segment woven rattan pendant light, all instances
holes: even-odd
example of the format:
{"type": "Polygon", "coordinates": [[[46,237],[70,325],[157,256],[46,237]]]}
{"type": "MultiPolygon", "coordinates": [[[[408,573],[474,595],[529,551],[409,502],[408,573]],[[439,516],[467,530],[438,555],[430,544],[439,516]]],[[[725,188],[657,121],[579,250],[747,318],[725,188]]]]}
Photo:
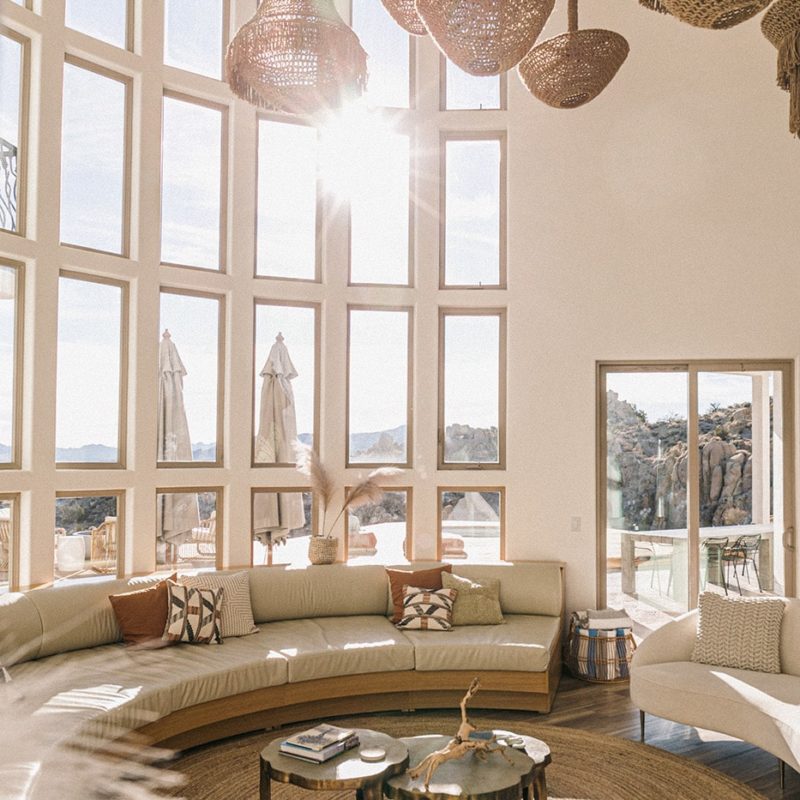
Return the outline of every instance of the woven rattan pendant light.
{"type": "Polygon", "coordinates": [[[455,64],[467,73],[478,76],[497,75],[510,69],[518,63],[534,44],[553,8],[555,0],[416,0],[417,11],[440,50],[455,64]]]}
{"type": "Polygon", "coordinates": [[[233,92],[238,96],[262,108],[298,114],[310,114],[340,105],[344,99],[359,96],[365,88],[367,73],[366,62],[367,56],[354,32],[342,21],[331,0],[262,0],[256,14],[240,28],[230,43],[226,55],[226,78],[233,92]]]}
{"type": "Polygon", "coordinates": [[[669,12],[677,18],[694,26],[715,29],[726,29],[745,21],[754,16],[769,5],[772,0],[659,0],[669,12]]]}
{"type": "Polygon", "coordinates": [[[427,35],[427,29],[417,13],[415,5],[415,0],[382,0],[383,5],[396,22],[405,30],[412,35],[421,36],[427,35]]]}
{"type": "Polygon", "coordinates": [[[624,37],[615,32],[601,29],[578,29],[578,0],[568,0],[568,32],[547,40],[533,48],[520,64],[518,70],[522,81],[533,95],[547,104],[556,108],[576,108],[596,98],[611,81],[628,55],[629,46],[624,37]]]}
{"type": "Polygon", "coordinates": [[[778,50],[778,86],[790,93],[790,133],[800,136],[800,2],[796,0],[778,0],[763,17],[761,24],[763,34],[778,50]]]}

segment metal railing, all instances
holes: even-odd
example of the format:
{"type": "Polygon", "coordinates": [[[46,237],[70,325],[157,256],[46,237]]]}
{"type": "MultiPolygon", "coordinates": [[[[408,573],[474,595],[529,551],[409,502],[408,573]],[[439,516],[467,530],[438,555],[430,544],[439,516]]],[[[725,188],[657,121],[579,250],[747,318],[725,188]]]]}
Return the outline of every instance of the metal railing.
{"type": "Polygon", "coordinates": [[[0,136],[0,228],[13,231],[17,231],[17,190],[18,168],[18,148],[0,136]]]}

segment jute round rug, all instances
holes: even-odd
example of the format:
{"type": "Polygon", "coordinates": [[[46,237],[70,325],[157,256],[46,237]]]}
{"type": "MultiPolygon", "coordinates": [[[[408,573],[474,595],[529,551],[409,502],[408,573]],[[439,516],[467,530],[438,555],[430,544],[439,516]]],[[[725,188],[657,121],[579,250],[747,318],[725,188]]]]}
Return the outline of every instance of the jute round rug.
{"type": "MultiPolygon", "coordinates": [[[[549,800],[719,800],[763,800],[763,796],[743,784],[712,769],[648,745],[614,737],[516,719],[514,713],[472,711],[469,718],[480,728],[504,728],[547,741],[552,753],[552,763],[546,771],[549,800]]],[[[186,776],[186,783],[173,794],[192,800],[259,800],[259,752],[274,738],[284,738],[292,732],[306,728],[307,724],[283,729],[241,736],[192,750],[175,761],[170,767],[186,776]]],[[[460,720],[457,711],[434,712],[363,715],[334,720],[340,726],[376,729],[397,737],[436,733],[453,734],[460,720]]],[[[273,800],[355,800],[353,791],[316,792],[272,782],[273,800]]]]}

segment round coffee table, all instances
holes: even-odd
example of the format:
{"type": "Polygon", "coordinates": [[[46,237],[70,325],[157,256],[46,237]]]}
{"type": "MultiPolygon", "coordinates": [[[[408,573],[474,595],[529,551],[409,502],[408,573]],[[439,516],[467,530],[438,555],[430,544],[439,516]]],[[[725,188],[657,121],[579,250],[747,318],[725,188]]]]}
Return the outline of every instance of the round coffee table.
{"type": "Polygon", "coordinates": [[[386,779],[405,770],[409,762],[408,749],[404,743],[385,734],[367,729],[356,729],[360,742],[359,746],[344,752],[321,764],[315,764],[280,754],[281,739],[274,740],[260,754],[260,800],[271,800],[271,780],[316,790],[355,789],[358,800],[383,800],[382,787],[386,779]],[[360,750],[365,747],[383,747],[386,751],[386,757],[380,762],[367,762],[360,760],[360,750]]]}
{"type": "MultiPolygon", "coordinates": [[[[384,787],[384,794],[391,800],[416,800],[423,798],[470,800],[519,800],[520,796],[525,800],[547,800],[545,768],[551,761],[549,747],[543,741],[502,730],[493,730],[494,734],[501,740],[506,736],[516,736],[525,742],[525,750],[506,747],[511,764],[498,753],[488,755],[485,761],[480,760],[473,752],[460,759],[445,762],[436,770],[426,791],[423,783],[424,775],[413,781],[406,772],[389,778],[384,787]]],[[[408,746],[410,765],[415,766],[430,753],[443,747],[452,739],[448,736],[434,735],[404,738],[400,740],[408,746]]]]}

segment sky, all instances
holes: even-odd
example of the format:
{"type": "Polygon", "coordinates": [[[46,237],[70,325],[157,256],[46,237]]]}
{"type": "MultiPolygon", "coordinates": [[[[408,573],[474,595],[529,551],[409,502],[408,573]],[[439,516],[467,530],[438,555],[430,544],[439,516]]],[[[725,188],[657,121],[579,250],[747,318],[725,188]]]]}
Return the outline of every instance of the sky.
{"type": "Polygon", "coordinates": [[[97,0],[66,0],[65,21],[67,26],[117,46],[124,47],[126,43],[126,0],[103,0],[103,14],[98,14],[97,0]]]}
{"type": "MultiPolygon", "coordinates": [[[[628,373],[612,373],[607,376],[607,388],[617,392],[622,399],[632,403],[645,412],[650,421],[656,421],[670,416],[687,417],[688,399],[688,377],[686,373],[674,372],[632,372],[628,373]]],[[[712,404],[719,404],[722,408],[735,403],[752,402],[752,379],[747,375],[717,372],[701,372],[698,376],[698,406],[701,414],[707,412],[712,404]]]]}

